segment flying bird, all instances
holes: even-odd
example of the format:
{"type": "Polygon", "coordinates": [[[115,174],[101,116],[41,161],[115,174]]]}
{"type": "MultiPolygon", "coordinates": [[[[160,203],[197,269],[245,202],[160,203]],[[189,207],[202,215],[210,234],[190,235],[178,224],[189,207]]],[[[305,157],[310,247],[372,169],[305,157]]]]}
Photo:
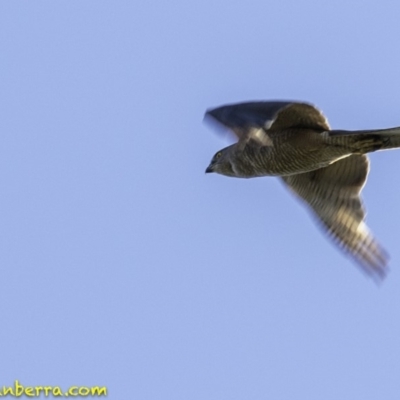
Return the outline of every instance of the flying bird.
{"type": "Polygon", "coordinates": [[[360,194],[368,176],[369,164],[367,153],[400,147],[400,127],[388,129],[351,131],[343,130],[331,130],[327,120],[320,110],[308,103],[288,101],[269,101],[265,102],[250,102],[227,105],[208,110],[205,115],[227,128],[237,137],[238,142],[217,152],[206,169],[206,173],[213,172],[231,177],[248,178],[267,176],[279,176],[285,185],[307,205],[319,223],[342,249],[355,260],[360,267],[375,280],[382,280],[388,272],[388,254],[375,239],[365,223],[365,213],[360,194]]]}

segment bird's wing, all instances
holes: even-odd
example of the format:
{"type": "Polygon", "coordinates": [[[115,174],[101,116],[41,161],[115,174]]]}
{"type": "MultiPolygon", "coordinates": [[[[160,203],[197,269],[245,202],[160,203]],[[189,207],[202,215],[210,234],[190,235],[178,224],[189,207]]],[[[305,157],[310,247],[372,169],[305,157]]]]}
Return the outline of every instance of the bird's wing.
{"type": "Polygon", "coordinates": [[[310,104],[290,101],[272,101],[268,102],[251,102],[226,105],[206,111],[206,117],[210,117],[217,122],[232,131],[241,142],[243,140],[247,142],[252,139],[261,144],[269,145],[268,132],[276,132],[291,128],[306,128],[326,131],[330,129],[327,119],[317,108],[310,104]]]}
{"type": "Polygon", "coordinates": [[[279,110],[276,115],[269,128],[270,131],[277,131],[292,128],[305,128],[324,131],[329,131],[330,127],[326,118],[321,111],[311,104],[303,103],[291,103],[291,104],[279,110]]]}
{"type": "Polygon", "coordinates": [[[369,169],[368,158],[364,155],[351,155],[328,166],[318,170],[296,175],[281,177],[286,184],[309,205],[323,227],[327,230],[329,235],[347,252],[351,255],[366,272],[376,279],[382,279],[387,273],[388,255],[372,236],[364,222],[365,212],[361,202],[360,193],[365,183],[369,169]]]}

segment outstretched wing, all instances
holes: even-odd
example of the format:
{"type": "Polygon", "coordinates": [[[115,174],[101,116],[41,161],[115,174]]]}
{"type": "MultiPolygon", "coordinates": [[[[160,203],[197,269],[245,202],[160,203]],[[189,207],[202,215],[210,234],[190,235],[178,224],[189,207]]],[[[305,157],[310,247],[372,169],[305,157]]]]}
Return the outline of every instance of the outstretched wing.
{"type": "Polygon", "coordinates": [[[328,166],[318,170],[296,175],[282,177],[285,183],[310,206],[315,215],[331,237],[347,252],[351,255],[366,272],[376,279],[383,279],[387,272],[388,255],[371,234],[364,221],[365,217],[365,211],[361,203],[360,193],[368,175],[369,167],[368,158],[364,155],[351,155],[328,166]]]}
{"type": "Polygon", "coordinates": [[[317,108],[310,104],[290,101],[273,101],[269,102],[250,102],[227,105],[206,111],[206,117],[210,117],[232,131],[240,141],[247,141],[253,139],[262,144],[268,144],[268,132],[277,132],[292,128],[306,128],[323,131],[326,131],[330,129],[327,119],[317,108]],[[267,138],[263,138],[265,134],[267,138]]]}

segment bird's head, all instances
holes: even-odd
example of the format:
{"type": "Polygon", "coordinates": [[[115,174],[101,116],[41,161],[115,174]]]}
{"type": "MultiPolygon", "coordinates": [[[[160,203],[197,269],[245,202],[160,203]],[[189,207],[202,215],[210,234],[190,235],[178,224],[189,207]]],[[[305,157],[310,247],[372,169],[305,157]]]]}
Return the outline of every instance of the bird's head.
{"type": "Polygon", "coordinates": [[[232,166],[231,154],[231,150],[233,146],[229,146],[217,152],[213,157],[210,163],[205,172],[210,173],[215,172],[226,176],[230,176],[234,177],[236,174],[232,166]]]}

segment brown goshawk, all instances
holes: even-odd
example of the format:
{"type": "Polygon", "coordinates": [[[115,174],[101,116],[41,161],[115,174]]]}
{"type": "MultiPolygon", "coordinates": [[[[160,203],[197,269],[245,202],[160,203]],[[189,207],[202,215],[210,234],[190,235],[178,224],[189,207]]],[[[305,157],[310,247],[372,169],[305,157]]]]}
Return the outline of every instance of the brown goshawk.
{"type": "Polygon", "coordinates": [[[339,130],[332,130],[323,114],[313,105],[301,102],[283,101],[271,101],[269,102],[251,102],[228,105],[208,110],[206,116],[228,128],[239,139],[236,143],[217,152],[206,169],[206,173],[215,172],[227,176],[245,178],[268,176],[279,176],[290,189],[307,204],[319,222],[332,238],[361,266],[364,271],[377,280],[381,280],[387,273],[388,255],[371,234],[365,223],[365,212],[359,195],[366,181],[369,169],[369,163],[366,153],[400,147],[400,127],[388,129],[351,131],[339,130]]]}

